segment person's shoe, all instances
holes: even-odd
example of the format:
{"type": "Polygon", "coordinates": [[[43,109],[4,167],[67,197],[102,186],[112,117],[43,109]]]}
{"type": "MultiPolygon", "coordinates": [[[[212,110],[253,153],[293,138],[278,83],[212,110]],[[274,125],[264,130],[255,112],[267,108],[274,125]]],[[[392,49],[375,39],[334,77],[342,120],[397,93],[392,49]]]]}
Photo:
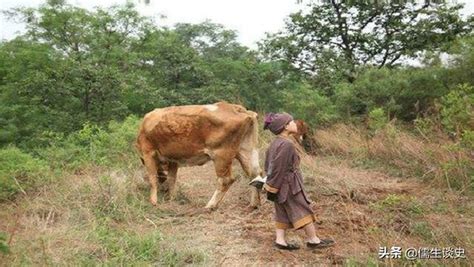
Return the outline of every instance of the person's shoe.
{"type": "Polygon", "coordinates": [[[300,248],[297,244],[294,244],[288,243],[286,246],[275,242],[274,244],[275,246],[276,247],[283,250],[296,250],[300,248]]]}
{"type": "Polygon", "coordinates": [[[324,248],[332,246],[335,244],[334,240],[328,239],[321,239],[319,243],[315,243],[309,242],[306,243],[306,246],[311,249],[322,248],[324,248]]]}

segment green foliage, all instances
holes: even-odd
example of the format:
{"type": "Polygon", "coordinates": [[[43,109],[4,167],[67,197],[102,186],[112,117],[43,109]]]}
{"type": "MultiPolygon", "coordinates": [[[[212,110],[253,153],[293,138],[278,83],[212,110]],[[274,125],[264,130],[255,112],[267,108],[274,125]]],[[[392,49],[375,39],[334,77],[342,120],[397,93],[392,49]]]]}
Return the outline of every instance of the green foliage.
{"type": "Polygon", "coordinates": [[[68,133],[80,129],[85,122],[92,122],[98,124],[105,124],[112,119],[123,119],[129,112],[125,97],[135,95],[126,90],[142,91],[143,83],[126,83],[136,77],[134,72],[128,69],[135,64],[137,59],[131,48],[136,42],[136,31],[143,31],[148,22],[135,11],[132,6],[114,7],[107,11],[99,10],[91,12],[59,2],[52,2],[37,9],[15,9],[13,16],[28,18],[27,22],[28,33],[0,46],[1,72],[6,75],[0,84],[2,88],[0,97],[6,105],[0,108],[1,119],[0,124],[6,126],[0,136],[0,144],[14,142],[29,148],[39,145],[38,141],[45,131],[68,133]],[[130,27],[135,27],[131,32],[130,27]]]}
{"type": "Polygon", "coordinates": [[[376,108],[372,110],[371,110],[368,115],[368,127],[372,132],[376,132],[383,128],[388,123],[387,118],[385,113],[383,109],[381,108],[376,108]]]}
{"type": "Polygon", "coordinates": [[[338,116],[335,106],[331,102],[329,98],[323,95],[316,90],[311,88],[307,85],[304,84],[296,88],[288,89],[283,92],[284,101],[283,108],[290,111],[296,118],[305,120],[307,122],[313,125],[327,125],[337,120],[338,116]]]}
{"type": "Polygon", "coordinates": [[[65,131],[70,129],[70,123],[67,123],[71,117],[65,111],[68,104],[61,101],[62,99],[58,97],[59,92],[55,90],[56,85],[48,76],[53,74],[54,68],[58,63],[56,59],[57,55],[53,50],[46,45],[30,42],[19,38],[7,43],[0,43],[0,72],[4,75],[0,81],[0,100],[2,104],[0,107],[0,145],[4,145],[10,143],[19,143],[27,140],[48,129],[52,130],[65,131]],[[55,120],[55,124],[50,122],[55,120]]]}
{"type": "Polygon", "coordinates": [[[245,59],[248,53],[247,49],[241,45],[236,41],[237,37],[237,33],[232,30],[226,29],[221,25],[213,23],[209,21],[205,21],[205,22],[198,24],[179,23],[175,25],[175,31],[178,35],[181,43],[183,43],[193,48],[207,60],[211,61],[225,59],[233,59],[231,60],[245,59]]]}
{"type": "Polygon", "coordinates": [[[135,152],[134,143],[138,129],[139,119],[134,116],[129,116],[122,122],[111,121],[106,128],[86,123],[82,129],[67,136],[53,136],[48,147],[40,149],[36,151],[40,157],[48,160],[53,168],[62,169],[75,169],[88,164],[105,165],[109,166],[122,164],[130,159],[135,157],[135,152]]]}
{"type": "Polygon", "coordinates": [[[472,130],[466,130],[462,133],[461,140],[461,144],[468,149],[473,150],[474,150],[474,131],[472,130]]]}
{"type": "Polygon", "coordinates": [[[474,87],[466,84],[457,87],[445,96],[441,98],[441,122],[447,131],[453,132],[459,135],[465,131],[469,130],[474,128],[474,87]]]}
{"type": "Polygon", "coordinates": [[[0,201],[3,201],[12,197],[16,194],[23,191],[24,192],[37,185],[48,182],[48,166],[45,161],[39,160],[34,158],[29,154],[26,153],[15,147],[7,147],[0,150],[0,201]]]}
{"type": "Polygon", "coordinates": [[[433,106],[434,101],[445,94],[449,91],[443,84],[439,77],[445,74],[441,69],[433,68],[419,69],[411,68],[396,70],[385,68],[380,69],[372,68],[367,68],[358,78],[354,83],[344,83],[336,85],[334,100],[342,113],[347,117],[365,114],[369,111],[377,107],[383,107],[390,118],[397,117],[407,120],[415,119],[418,114],[422,114],[428,112],[433,106]]]}
{"type": "Polygon", "coordinates": [[[84,124],[106,126],[110,120],[121,120],[131,113],[140,116],[154,108],[173,105],[205,104],[222,100],[243,104],[252,110],[263,111],[281,107],[281,90],[291,84],[293,78],[282,73],[283,65],[272,62],[261,62],[255,53],[238,43],[236,33],[210,21],[199,24],[178,24],[173,28],[156,27],[150,18],[141,16],[132,4],[103,9],[99,8],[91,11],[70,5],[63,1],[51,1],[37,8],[17,8],[6,12],[11,18],[26,20],[27,34],[0,44],[0,73],[3,77],[0,81],[0,99],[5,105],[0,106],[0,147],[12,142],[25,149],[47,145],[47,137],[52,134],[69,134],[83,128],[84,124]]]}
{"type": "MultiPolygon", "coordinates": [[[[450,61],[451,68],[447,69],[448,75],[446,75],[445,82],[451,84],[467,84],[474,85],[474,35],[472,32],[469,36],[462,38],[458,38],[451,46],[448,52],[452,57],[450,61]]],[[[473,24],[474,16],[471,16],[471,24],[473,24]]]]}

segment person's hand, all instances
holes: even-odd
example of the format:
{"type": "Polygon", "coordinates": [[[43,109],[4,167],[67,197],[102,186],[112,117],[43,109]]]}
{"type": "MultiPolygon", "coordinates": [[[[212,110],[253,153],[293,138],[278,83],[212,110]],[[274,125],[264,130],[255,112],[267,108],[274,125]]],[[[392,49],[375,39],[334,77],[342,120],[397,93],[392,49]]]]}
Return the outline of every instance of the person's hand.
{"type": "Polygon", "coordinates": [[[267,197],[267,199],[273,202],[276,202],[277,198],[277,193],[273,193],[266,191],[265,190],[267,197]]]}

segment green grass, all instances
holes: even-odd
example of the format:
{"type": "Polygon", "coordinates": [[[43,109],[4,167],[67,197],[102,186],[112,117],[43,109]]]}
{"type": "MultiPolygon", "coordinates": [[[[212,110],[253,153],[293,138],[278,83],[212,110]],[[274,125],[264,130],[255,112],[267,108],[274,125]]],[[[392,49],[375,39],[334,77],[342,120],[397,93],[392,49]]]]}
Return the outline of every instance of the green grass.
{"type": "Polygon", "coordinates": [[[413,196],[390,194],[384,199],[371,204],[370,206],[374,209],[381,211],[397,211],[409,216],[413,217],[415,216],[422,215],[425,209],[421,203],[413,196]]]}
{"type": "Polygon", "coordinates": [[[3,254],[8,254],[10,250],[8,245],[7,242],[7,237],[6,233],[2,232],[0,232],[0,253],[3,254]]]}
{"type": "Polygon", "coordinates": [[[414,235],[421,237],[424,240],[430,243],[434,243],[434,239],[433,230],[429,223],[425,221],[415,221],[417,222],[413,222],[410,226],[410,232],[414,235]]]}
{"type": "Polygon", "coordinates": [[[51,181],[52,174],[46,161],[35,158],[31,155],[22,151],[15,147],[7,147],[0,150],[0,201],[11,199],[17,194],[21,192],[25,193],[32,188],[45,184],[51,181]]]}

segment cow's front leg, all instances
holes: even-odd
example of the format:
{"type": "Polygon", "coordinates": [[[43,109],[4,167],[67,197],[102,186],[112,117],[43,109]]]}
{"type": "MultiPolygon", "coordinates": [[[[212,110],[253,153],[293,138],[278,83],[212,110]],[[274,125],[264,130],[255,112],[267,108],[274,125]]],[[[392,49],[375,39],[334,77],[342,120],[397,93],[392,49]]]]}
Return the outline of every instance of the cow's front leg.
{"type": "Polygon", "coordinates": [[[216,191],[214,193],[212,197],[205,207],[206,209],[215,210],[232,184],[235,180],[233,177],[219,177],[218,180],[218,187],[216,191]]]}
{"type": "Polygon", "coordinates": [[[235,180],[231,173],[232,160],[230,159],[216,158],[214,161],[217,177],[218,182],[217,189],[210,200],[207,204],[205,208],[212,210],[216,209],[219,204],[228,190],[235,180]]]}

